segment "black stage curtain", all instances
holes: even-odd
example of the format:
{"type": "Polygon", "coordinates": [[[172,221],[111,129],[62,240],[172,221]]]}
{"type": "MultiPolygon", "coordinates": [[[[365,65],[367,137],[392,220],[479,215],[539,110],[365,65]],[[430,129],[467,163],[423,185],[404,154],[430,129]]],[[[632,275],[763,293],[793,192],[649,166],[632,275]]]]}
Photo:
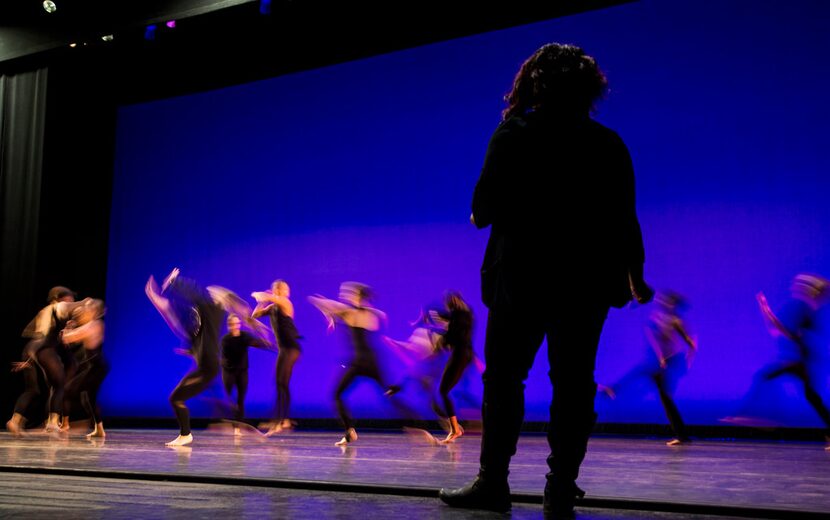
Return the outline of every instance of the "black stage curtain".
{"type": "Polygon", "coordinates": [[[10,411],[16,393],[11,390],[17,387],[16,377],[10,374],[9,363],[19,357],[23,342],[20,333],[33,315],[32,310],[41,304],[34,291],[39,237],[47,88],[47,68],[0,76],[0,300],[0,380],[2,384],[3,411],[10,411]]]}

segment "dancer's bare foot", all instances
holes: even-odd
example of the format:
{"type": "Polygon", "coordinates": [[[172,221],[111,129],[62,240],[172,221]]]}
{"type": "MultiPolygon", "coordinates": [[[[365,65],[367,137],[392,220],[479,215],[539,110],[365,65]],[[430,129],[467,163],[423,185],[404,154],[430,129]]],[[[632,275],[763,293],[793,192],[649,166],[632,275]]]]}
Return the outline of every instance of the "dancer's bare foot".
{"type": "Polygon", "coordinates": [[[354,428],[349,428],[344,436],[341,440],[335,443],[335,446],[346,446],[346,445],[356,441],[358,439],[358,435],[354,428]]]}
{"type": "Polygon", "coordinates": [[[51,434],[56,434],[60,433],[60,426],[59,421],[58,414],[54,413],[50,413],[50,414],[45,427],[45,432],[51,434]]]}
{"type": "Polygon", "coordinates": [[[442,444],[446,444],[454,442],[458,438],[462,436],[464,432],[458,421],[457,416],[450,416],[448,419],[449,427],[449,431],[447,437],[441,441],[442,444]]]}
{"type": "Polygon", "coordinates": [[[17,437],[22,436],[22,432],[24,420],[21,414],[15,413],[11,419],[6,423],[6,428],[13,436],[17,437]]]}
{"type": "Polygon", "coordinates": [[[440,442],[436,437],[426,430],[418,428],[408,427],[403,427],[403,431],[417,442],[419,443],[424,441],[431,446],[437,446],[440,442]]]}
{"type": "Polygon", "coordinates": [[[103,427],[103,423],[96,423],[94,430],[85,436],[89,439],[98,438],[105,438],[106,434],[103,427]]]}
{"type": "Polygon", "coordinates": [[[440,442],[443,444],[453,443],[457,438],[461,437],[464,433],[464,429],[459,427],[459,429],[454,431],[450,431],[445,439],[440,442]]]}
{"type": "Polygon", "coordinates": [[[281,423],[275,423],[275,424],[270,427],[270,428],[265,434],[266,437],[270,437],[281,433],[285,430],[284,429],[281,423]]]}
{"type": "Polygon", "coordinates": [[[193,437],[191,433],[187,435],[180,435],[175,439],[165,444],[167,446],[172,447],[185,446],[191,444],[193,441],[193,437]]]}

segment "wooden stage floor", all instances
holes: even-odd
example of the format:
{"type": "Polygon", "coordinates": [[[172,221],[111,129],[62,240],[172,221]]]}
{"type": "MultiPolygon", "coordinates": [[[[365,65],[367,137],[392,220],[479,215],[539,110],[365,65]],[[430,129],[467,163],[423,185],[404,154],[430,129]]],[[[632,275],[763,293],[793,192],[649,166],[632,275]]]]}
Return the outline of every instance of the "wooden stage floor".
{"type": "MultiPolygon", "coordinates": [[[[110,430],[105,441],[88,441],[79,434],[57,439],[36,432],[17,439],[6,432],[0,433],[0,469],[5,473],[0,491],[0,517],[9,514],[37,517],[55,505],[47,490],[75,488],[81,496],[95,491],[94,497],[78,498],[105,517],[119,517],[107,509],[124,499],[118,489],[133,489],[140,504],[143,497],[170,496],[167,502],[158,500],[130,517],[170,517],[187,510],[175,497],[203,496],[205,502],[216,503],[224,514],[234,503],[243,517],[248,502],[266,504],[257,510],[262,512],[285,503],[329,504],[342,517],[361,516],[384,507],[404,518],[483,518],[487,515],[459,516],[434,499],[438,488],[462,486],[476,474],[480,437],[468,434],[452,445],[431,446],[420,437],[391,432],[362,432],[357,442],[345,448],[334,447],[340,432],[294,431],[267,439],[252,434],[235,437],[221,431],[194,431],[195,441],[191,447],[172,449],[163,444],[176,436],[172,430],[110,430]],[[247,502],[238,496],[254,497],[247,502]],[[42,493],[45,504],[37,502],[42,493]]],[[[830,454],[821,443],[704,441],[669,449],[662,439],[598,437],[592,439],[579,483],[588,494],[579,518],[702,518],[709,515],[762,518],[830,518],[830,454]]],[[[510,481],[515,500],[513,518],[540,518],[547,446],[544,436],[523,436],[511,469],[510,481]]],[[[329,513],[300,509],[282,518],[321,518],[329,513]]],[[[209,516],[217,511],[195,508],[209,516]]],[[[64,518],[59,507],[53,511],[64,518]]]]}

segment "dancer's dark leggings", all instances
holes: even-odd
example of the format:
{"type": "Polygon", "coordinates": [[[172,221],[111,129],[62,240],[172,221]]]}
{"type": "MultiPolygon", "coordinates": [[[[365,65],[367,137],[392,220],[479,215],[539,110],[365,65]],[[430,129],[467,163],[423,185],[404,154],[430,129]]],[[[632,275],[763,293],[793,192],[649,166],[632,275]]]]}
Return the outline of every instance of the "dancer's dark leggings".
{"type": "Polygon", "coordinates": [[[245,398],[247,393],[248,383],[248,368],[234,369],[230,369],[222,368],[222,379],[226,393],[230,396],[234,388],[236,388],[237,394],[237,403],[234,412],[234,418],[238,421],[243,421],[245,414],[245,398]]]}
{"type": "Polygon", "coordinates": [[[651,383],[657,388],[660,399],[673,432],[678,439],[685,441],[689,440],[687,429],[673,397],[678,381],[687,372],[686,357],[680,353],[676,354],[665,360],[665,366],[661,367],[659,361],[654,354],[650,353],[648,359],[636,366],[619,380],[613,387],[614,391],[619,394],[638,383],[647,381],[651,383]]]}
{"type": "Polygon", "coordinates": [[[802,361],[786,362],[770,365],[761,370],[759,376],[765,380],[770,380],[785,375],[792,375],[798,378],[803,384],[806,398],[810,405],[812,406],[826,426],[825,434],[830,438],[830,413],[821,396],[816,390],[811,377],[806,363],[802,361]]]}
{"type": "MultiPolygon", "coordinates": [[[[39,376],[40,370],[37,366],[30,365],[22,371],[24,386],[24,392],[18,398],[15,404],[14,412],[30,420],[30,410],[33,401],[41,397],[39,376]]],[[[26,361],[28,357],[22,360],[26,361]]]]}
{"type": "Polygon", "coordinates": [[[108,373],[110,368],[100,354],[96,354],[95,357],[89,358],[81,365],[81,369],[76,376],[66,383],[64,412],[69,415],[69,403],[74,396],[79,396],[83,407],[95,424],[102,422],[102,416],[100,408],[97,402],[97,397],[101,386],[108,373]]]}
{"type": "Polygon", "coordinates": [[[37,353],[37,361],[43,370],[48,384],[51,390],[49,413],[63,414],[63,409],[66,381],[74,376],[77,369],[77,363],[72,353],[68,350],[61,346],[48,346],[40,349],[37,353]]]}
{"type": "Polygon", "coordinates": [[[685,441],[690,440],[686,428],[686,427],[678,408],[673,399],[674,388],[678,378],[677,374],[681,374],[685,372],[686,364],[685,356],[677,354],[673,356],[666,361],[667,365],[665,369],[654,373],[651,376],[658,390],[659,396],[670,424],[675,436],[679,439],[685,441]]]}
{"type": "Polygon", "coordinates": [[[365,363],[354,364],[347,368],[338,385],[335,394],[335,400],[339,416],[346,430],[354,427],[354,422],[347,408],[343,399],[343,394],[352,384],[357,377],[365,377],[375,381],[384,388],[387,388],[382,377],[377,365],[375,361],[363,362],[365,363]]]}
{"type": "Polygon", "coordinates": [[[473,360],[473,353],[472,346],[453,348],[442,375],[439,386],[439,392],[444,406],[443,410],[434,406],[435,410],[440,416],[445,418],[457,416],[454,404],[449,394],[452,389],[456,386],[463,375],[465,370],[473,360]]]}
{"type": "Polygon", "coordinates": [[[596,387],[594,380],[595,359],[600,335],[608,310],[606,305],[587,301],[565,303],[547,308],[535,304],[489,310],[485,348],[484,396],[482,408],[483,430],[480,463],[481,474],[496,481],[506,480],[510,461],[515,452],[524,415],[524,385],[539,348],[546,337],[548,346],[549,375],[553,388],[548,439],[551,451],[548,462],[550,468],[549,481],[573,484],[576,479],[596,417],[594,406],[596,387]]]}
{"type": "Polygon", "coordinates": [[[276,364],[276,405],[275,418],[278,423],[288,417],[290,405],[290,390],[289,386],[294,366],[300,355],[300,350],[295,348],[280,348],[279,351],[276,364]]]}
{"type": "Polygon", "coordinates": [[[208,388],[218,374],[219,369],[218,364],[211,364],[204,366],[199,366],[187,374],[179,383],[170,395],[169,400],[177,418],[180,428],[180,435],[189,435],[191,432],[189,411],[185,402],[208,388]]]}

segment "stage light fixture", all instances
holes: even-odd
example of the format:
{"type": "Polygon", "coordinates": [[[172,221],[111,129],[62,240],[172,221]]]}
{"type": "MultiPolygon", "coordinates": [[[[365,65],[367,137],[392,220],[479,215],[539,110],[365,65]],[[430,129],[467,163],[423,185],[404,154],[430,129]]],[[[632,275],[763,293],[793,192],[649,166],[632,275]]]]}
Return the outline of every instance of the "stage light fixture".
{"type": "Polygon", "coordinates": [[[110,42],[114,40],[114,36],[113,34],[109,34],[107,35],[103,35],[101,38],[102,41],[106,42],[110,42]]]}
{"type": "Polygon", "coordinates": [[[176,22],[175,20],[171,20],[166,22],[166,27],[170,29],[175,29],[176,27],[176,22]]]}
{"type": "Polygon", "coordinates": [[[42,4],[43,8],[46,12],[50,14],[54,13],[57,9],[57,6],[54,1],[50,0],[45,0],[42,4]]]}
{"type": "Polygon", "coordinates": [[[75,48],[77,47],[77,43],[73,42],[74,43],[70,43],[69,46],[71,48],[75,48]]]}
{"type": "Polygon", "coordinates": [[[260,0],[260,4],[259,8],[260,14],[265,15],[270,15],[271,13],[271,0],[260,0]]]}
{"type": "Polygon", "coordinates": [[[154,23],[150,25],[146,26],[144,37],[145,40],[151,41],[155,40],[157,27],[154,23]]]}

